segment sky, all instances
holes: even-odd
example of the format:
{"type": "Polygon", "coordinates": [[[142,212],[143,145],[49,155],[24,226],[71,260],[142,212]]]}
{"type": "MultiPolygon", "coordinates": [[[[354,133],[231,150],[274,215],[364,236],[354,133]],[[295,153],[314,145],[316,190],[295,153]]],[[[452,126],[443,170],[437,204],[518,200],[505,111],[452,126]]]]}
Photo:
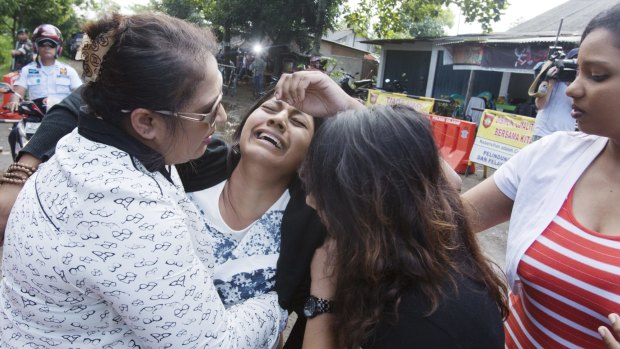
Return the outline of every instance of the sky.
{"type": "Polygon", "coordinates": [[[139,5],[147,5],[149,2],[149,0],[112,0],[117,3],[121,6],[121,13],[130,13],[130,12],[129,8],[134,5],[138,4],[139,5]]]}
{"type": "MultiPolygon", "coordinates": [[[[567,1],[568,0],[509,0],[510,5],[504,12],[500,21],[492,25],[494,32],[503,32],[516,25],[534,17],[546,11],[567,1]]],[[[447,35],[478,33],[482,32],[481,26],[475,23],[471,24],[464,23],[464,19],[459,10],[454,4],[449,7],[453,12],[455,25],[447,31],[447,35]]],[[[149,0],[113,0],[121,5],[121,12],[127,12],[132,4],[140,4],[144,5],[148,4],[149,0]]]]}
{"type": "MultiPolygon", "coordinates": [[[[501,17],[499,22],[493,23],[492,27],[494,32],[503,32],[517,25],[559,5],[566,2],[568,0],[509,0],[510,4],[501,17]]],[[[474,23],[470,24],[464,23],[464,16],[460,15],[460,11],[455,5],[451,5],[450,8],[454,14],[454,19],[455,25],[446,32],[450,35],[480,33],[482,32],[481,25],[474,23]]]]}

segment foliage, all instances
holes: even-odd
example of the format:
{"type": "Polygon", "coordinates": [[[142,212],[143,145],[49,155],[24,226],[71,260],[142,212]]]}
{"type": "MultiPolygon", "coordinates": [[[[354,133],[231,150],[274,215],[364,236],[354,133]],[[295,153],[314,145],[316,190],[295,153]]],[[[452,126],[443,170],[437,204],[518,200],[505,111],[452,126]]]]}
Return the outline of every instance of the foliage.
{"type": "Polygon", "coordinates": [[[210,25],[216,33],[221,41],[230,42],[230,38],[235,35],[240,35],[246,39],[262,42],[269,41],[275,46],[288,44],[293,41],[297,43],[303,51],[307,50],[311,44],[309,34],[315,35],[317,32],[319,38],[329,29],[334,27],[336,18],[339,12],[339,5],[345,0],[260,0],[256,1],[238,0],[151,0],[151,7],[162,12],[196,23],[210,25]]]}
{"type": "Polygon", "coordinates": [[[440,37],[445,35],[445,28],[453,26],[453,15],[451,11],[445,8],[431,4],[418,4],[418,8],[413,8],[409,7],[416,4],[410,1],[403,5],[403,14],[402,25],[405,30],[405,34],[409,37],[423,37],[427,38],[436,37],[440,37]],[[426,16],[420,19],[407,17],[407,14],[416,13],[419,11],[429,13],[431,16],[426,16]]]}
{"type": "Polygon", "coordinates": [[[183,19],[196,24],[203,25],[205,24],[205,20],[203,12],[201,8],[202,7],[208,6],[208,1],[203,1],[201,2],[193,0],[151,0],[151,8],[157,11],[163,12],[175,17],[183,19]]]}
{"type": "Polygon", "coordinates": [[[9,51],[13,48],[12,38],[6,35],[0,35],[0,75],[4,75],[9,72],[11,62],[12,58],[9,51]]]}
{"type": "Polygon", "coordinates": [[[77,31],[77,18],[73,6],[76,0],[52,0],[48,1],[34,0],[21,0],[17,1],[0,1],[0,34],[8,35],[14,38],[17,29],[24,27],[32,31],[37,26],[43,23],[47,23],[54,24],[63,32],[65,37],[70,33],[77,31]]]}
{"type": "Polygon", "coordinates": [[[413,34],[418,32],[429,33],[437,32],[433,27],[446,22],[445,6],[455,4],[461,9],[467,22],[478,21],[485,32],[489,32],[491,28],[491,23],[499,20],[501,12],[508,4],[506,0],[360,0],[358,7],[345,6],[344,15],[347,25],[353,28],[357,33],[367,37],[392,38],[407,33],[413,34]],[[434,23],[428,18],[438,18],[438,22],[434,23]]]}

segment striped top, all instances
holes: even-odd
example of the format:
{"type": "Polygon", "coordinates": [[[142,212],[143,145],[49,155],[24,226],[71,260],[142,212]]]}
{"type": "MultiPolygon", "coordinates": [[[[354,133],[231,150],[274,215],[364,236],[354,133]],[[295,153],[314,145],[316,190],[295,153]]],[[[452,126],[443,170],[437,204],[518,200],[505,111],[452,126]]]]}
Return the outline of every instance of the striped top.
{"type": "Polygon", "coordinates": [[[510,293],[510,314],[505,323],[506,348],[513,348],[606,348],[596,329],[602,324],[610,325],[606,315],[612,312],[620,312],[620,236],[609,236],[587,229],[577,222],[572,213],[573,188],[555,218],[525,253],[520,262],[517,271],[522,284],[521,293],[510,293]]]}

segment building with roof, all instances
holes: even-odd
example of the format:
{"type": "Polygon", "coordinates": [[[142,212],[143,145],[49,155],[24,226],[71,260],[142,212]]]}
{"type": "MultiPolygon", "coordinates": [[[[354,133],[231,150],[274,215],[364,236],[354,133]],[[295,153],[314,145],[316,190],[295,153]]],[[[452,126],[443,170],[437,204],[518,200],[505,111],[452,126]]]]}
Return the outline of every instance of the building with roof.
{"type": "Polygon", "coordinates": [[[565,51],[578,46],[581,33],[591,18],[603,10],[620,2],[620,0],[571,0],[518,25],[503,33],[458,35],[449,37],[384,40],[369,40],[364,43],[380,45],[382,50],[377,81],[379,86],[384,79],[401,80],[404,73],[406,77],[404,83],[409,94],[439,98],[457,94],[469,97],[485,91],[489,92],[495,97],[502,96],[517,103],[530,101],[527,91],[533,79],[533,69],[536,64],[547,59],[550,46],[556,45],[561,46],[565,51]]]}

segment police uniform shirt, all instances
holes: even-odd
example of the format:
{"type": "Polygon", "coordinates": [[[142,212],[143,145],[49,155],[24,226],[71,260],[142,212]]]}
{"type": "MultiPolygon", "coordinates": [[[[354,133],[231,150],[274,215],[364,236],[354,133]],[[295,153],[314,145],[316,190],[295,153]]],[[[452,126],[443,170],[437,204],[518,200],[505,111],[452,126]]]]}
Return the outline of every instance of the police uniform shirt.
{"type": "Polygon", "coordinates": [[[26,88],[28,92],[29,98],[33,100],[39,98],[45,97],[57,99],[59,101],[63,99],[71,93],[71,91],[80,86],[82,82],[75,69],[64,63],[56,61],[54,65],[37,67],[37,63],[33,62],[25,66],[21,70],[19,79],[15,83],[16,86],[20,86],[26,88]]]}

